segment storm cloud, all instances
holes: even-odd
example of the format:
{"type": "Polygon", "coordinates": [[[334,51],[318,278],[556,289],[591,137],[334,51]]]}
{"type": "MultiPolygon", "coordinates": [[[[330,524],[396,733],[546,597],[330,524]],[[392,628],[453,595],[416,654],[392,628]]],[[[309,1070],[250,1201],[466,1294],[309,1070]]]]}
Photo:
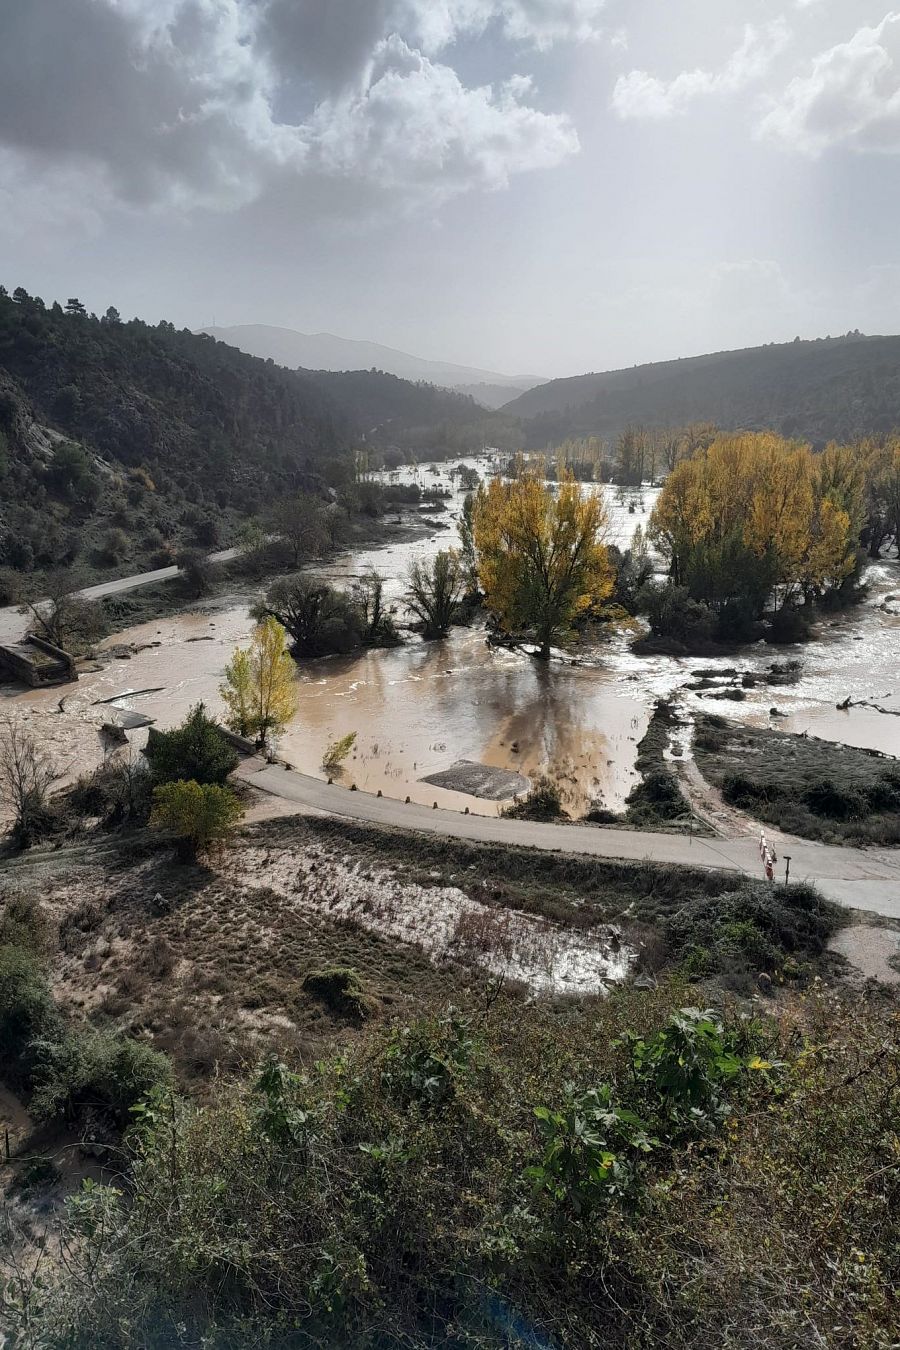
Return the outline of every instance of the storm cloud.
{"type": "Polygon", "coordinates": [[[900,7],[883,0],[626,0],[0,0],[0,281],[52,298],[79,294],[89,307],[197,326],[259,322],[375,340],[422,355],[512,373],[564,374],[802,335],[895,329],[900,253],[895,223],[900,206],[900,7]]]}
{"type": "Polygon", "coordinates": [[[555,165],[578,150],[578,137],[567,114],[537,108],[528,74],[470,88],[441,53],[462,35],[482,32],[492,23],[527,48],[590,35],[601,7],[590,0],[496,0],[445,0],[434,5],[423,0],[110,0],[4,0],[0,71],[0,143],[47,166],[80,164],[99,173],[109,193],[129,203],[230,208],[251,201],[277,180],[334,177],[402,189],[416,199],[439,200],[474,187],[499,188],[515,173],[555,165]]]}

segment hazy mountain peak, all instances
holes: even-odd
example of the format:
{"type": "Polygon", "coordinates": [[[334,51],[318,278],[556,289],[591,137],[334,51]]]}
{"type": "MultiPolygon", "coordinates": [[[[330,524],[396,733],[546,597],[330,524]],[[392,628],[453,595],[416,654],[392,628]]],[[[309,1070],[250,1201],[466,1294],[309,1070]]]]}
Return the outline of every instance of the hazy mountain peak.
{"type": "Polygon", "coordinates": [[[208,327],[198,330],[248,353],[290,368],[339,371],[376,368],[410,381],[423,381],[450,388],[465,386],[465,391],[487,406],[494,407],[541,382],[539,377],[510,376],[496,372],[450,363],[424,359],[375,342],[345,338],[326,332],[308,334],[287,328],[262,324],[246,324],[226,327],[208,327]]]}

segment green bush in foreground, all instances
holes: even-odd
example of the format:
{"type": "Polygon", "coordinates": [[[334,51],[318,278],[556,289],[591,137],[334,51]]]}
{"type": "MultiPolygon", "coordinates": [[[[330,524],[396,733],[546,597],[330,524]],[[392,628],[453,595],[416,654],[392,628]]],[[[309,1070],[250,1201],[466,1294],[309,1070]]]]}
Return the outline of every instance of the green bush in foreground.
{"type": "Polygon", "coordinates": [[[0,946],[0,1080],[19,1086],[29,1084],[35,1065],[35,1042],[39,1039],[53,1038],[61,1032],[62,1022],[51,996],[46,979],[38,958],[24,947],[12,945],[0,946]]]}
{"type": "Polygon", "coordinates": [[[93,1186],[70,1205],[67,1271],[56,1272],[31,1315],[32,1345],[103,1350],[182,1346],[230,1347],[535,1346],[694,1350],[822,1345],[830,1350],[889,1346],[896,1326],[898,1263],[896,1013],[884,1001],[847,1005],[814,992],[777,1028],[679,1006],[675,988],[638,997],[628,989],[590,1005],[589,1016],[535,1006],[516,1019],[445,1017],[386,1032],[302,1075],[271,1064],[256,1080],[219,1084],[201,1104],[154,1093],[138,1115],[128,1190],[93,1186]]]}
{"type": "Polygon", "coordinates": [[[186,859],[191,859],[215,842],[225,838],[233,831],[242,813],[241,803],[229,789],[213,784],[200,784],[194,781],[179,781],[162,784],[154,789],[151,823],[174,834],[178,842],[179,852],[186,859]]]}
{"type": "Polygon", "coordinates": [[[777,975],[791,958],[807,962],[821,956],[843,920],[839,910],[805,883],[787,885],[743,886],[733,892],[715,896],[698,896],[688,901],[662,923],[663,937],[676,958],[697,974],[717,972],[730,984],[739,988],[760,972],[777,975]]]}
{"type": "Polygon", "coordinates": [[[30,1103],[31,1113],[37,1119],[77,1118],[80,1110],[87,1106],[107,1113],[114,1128],[124,1129],[128,1122],[130,1109],[151,1092],[170,1083],[172,1070],[166,1057],[144,1044],[108,1031],[102,1032],[88,1029],[66,1034],[55,1040],[38,1042],[35,1047],[36,1061],[34,1076],[35,1089],[30,1103]]]}
{"type": "Polygon", "coordinates": [[[36,955],[24,947],[8,945],[0,947],[0,1079],[28,1095],[31,1114],[36,1120],[78,1119],[87,1108],[104,1112],[113,1127],[125,1128],[131,1107],[144,1096],[172,1079],[168,1060],[148,1046],[113,1032],[69,1027],[53,999],[45,971],[36,955]]]}

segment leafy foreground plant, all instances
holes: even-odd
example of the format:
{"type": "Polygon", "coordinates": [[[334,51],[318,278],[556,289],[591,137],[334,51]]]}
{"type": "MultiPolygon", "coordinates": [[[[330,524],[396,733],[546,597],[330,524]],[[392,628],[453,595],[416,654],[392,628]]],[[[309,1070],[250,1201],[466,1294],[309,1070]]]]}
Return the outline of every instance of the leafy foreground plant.
{"type": "Polygon", "coordinates": [[[241,817],[243,808],[231,789],[214,784],[202,784],[192,781],[178,781],[161,784],[154,789],[151,823],[160,829],[168,831],[176,838],[179,855],[186,861],[192,859],[215,843],[228,837],[233,831],[241,817]]]}
{"type": "Polygon", "coordinates": [[[897,1015],[885,1001],[848,1005],[815,991],[778,1027],[677,1006],[678,988],[640,995],[626,989],[580,1014],[544,1006],[474,1022],[455,1014],[387,1031],[302,1075],[270,1064],[252,1081],[218,1084],[201,1104],[153,1093],[137,1115],[127,1186],[89,1188],[71,1204],[63,1244],[65,1259],[29,1312],[27,1344],[34,1347],[308,1346],[629,1347],[887,1347],[895,1330],[898,1257],[897,1015]]]}

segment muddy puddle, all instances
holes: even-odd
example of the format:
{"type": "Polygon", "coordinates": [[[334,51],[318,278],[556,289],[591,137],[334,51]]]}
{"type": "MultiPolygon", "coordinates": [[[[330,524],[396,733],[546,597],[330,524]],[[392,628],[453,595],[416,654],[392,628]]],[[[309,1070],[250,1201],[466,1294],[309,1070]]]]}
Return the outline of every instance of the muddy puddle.
{"type": "MultiPolygon", "coordinates": [[[[559,779],[567,809],[577,816],[593,801],[619,810],[636,779],[635,756],[656,696],[677,694],[688,711],[703,708],[764,725],[777,706],[779,727],[900,755],[900,608],[900,564],[882,561],[868,569],[869,594],[865,605],[824,623],[819,642],[789,648],[753,647],[733,656],[714,659],[635,656],[624,633],[579,656],[583,664],[538,664],[525,654],[489,647],[482,628],[456,629],[445,642],[426,644],[414,637],[401,648],[303,663],[298,672],[298,713],[279,741],[279,753],[301,771],[324,777],[321,758],[328,743],[355,730],[358,742],[340,780],[387,796],[495,815],[503,805],[420,782],[466,759],[534,777],[546,771],[559,779]],[[803,663],[797,684],[747,689],[742,702],[710,700],[708,691],[687,691],[698,668],[762,673],[770,664],[794,659],[803,663]],[[879,707],[835,708],[847,696],[879,707]]],[[[130,660],[111,660],[99,670],[84,673],[77,684],[49,690],[0,689],[0,711],[16,711],[31,723],[63,772],[71,776],[97,764],[110,748],[100,732],[110,710],[96,702],[126,691],[157,690],[121,702],[166,727],[179,722],[192,704],[202,700],[214,711],[222,707],[217,688],[235,645],[246,640],[252,628],[247,595],[208,603],[200,610],[139,625],[108,639],[103,648],[137,647],[130,660]]],[[[456,523],[464,496],[448,471],[404,470],[397,479],[450,490],[444,512],[417,518],[425,523],[414,537],[405,529],[395,542],[351,552],[319,570],[336,584],[346,585],[372,565],[387,578],[387,594],[398,603],[409,562],[456,543],[456,523]]],[[[638,523],[645,529],[657,493],[605,488],[610,514],[610,541],[627,547],[638,523]]],[[[128,739],[139,747],[145,734],[136,731],[128,739]]]]}

